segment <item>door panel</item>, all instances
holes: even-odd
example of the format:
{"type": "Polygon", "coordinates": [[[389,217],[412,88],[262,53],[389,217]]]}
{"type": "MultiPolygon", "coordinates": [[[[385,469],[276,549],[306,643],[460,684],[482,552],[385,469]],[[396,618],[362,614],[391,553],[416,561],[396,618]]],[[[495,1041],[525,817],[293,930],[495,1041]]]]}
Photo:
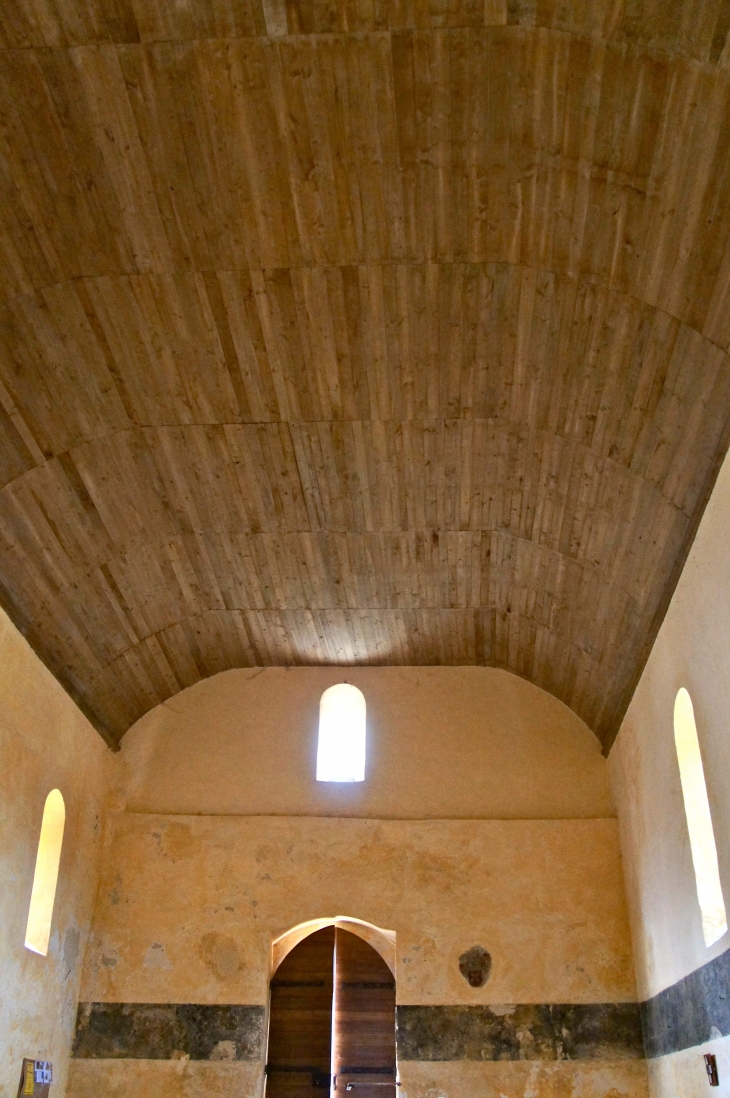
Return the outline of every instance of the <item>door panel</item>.
{"type": "Polygon", "coordinates": [[[391,971],[375,949],[354,934],[337,928],[336,932],[335,969],[334,1071],[338,1098],[344,1098],[349,1084],[351,1098],[396,1098],[395,982],[391,971]]]}
{"type": "Polygon", "coordinates": [[[307,937],[290,952],[278,968],[271,983],[271,998],[266,1090],[266,1098],[327,1098],[330,1088],[333,993],[333,963],[335,936],[334,927],[327,927],[307,937]]]}

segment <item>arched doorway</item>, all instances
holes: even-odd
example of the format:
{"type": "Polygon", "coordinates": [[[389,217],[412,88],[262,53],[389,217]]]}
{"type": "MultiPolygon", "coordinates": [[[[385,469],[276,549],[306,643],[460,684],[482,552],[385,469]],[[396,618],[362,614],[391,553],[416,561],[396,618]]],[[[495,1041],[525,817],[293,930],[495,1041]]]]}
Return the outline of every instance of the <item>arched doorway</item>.
{"type": "Polygon", "coordinates": [[[395,1098],[396,1070],[395,1021],[395,979],[388,964],[362,933],[353,933],[331,924],[309,934],[297,943],[282,960],[272,978],[267,1066],[266,1098],[323,1098],[323,1090],[343,1098],[395,1098]]]}

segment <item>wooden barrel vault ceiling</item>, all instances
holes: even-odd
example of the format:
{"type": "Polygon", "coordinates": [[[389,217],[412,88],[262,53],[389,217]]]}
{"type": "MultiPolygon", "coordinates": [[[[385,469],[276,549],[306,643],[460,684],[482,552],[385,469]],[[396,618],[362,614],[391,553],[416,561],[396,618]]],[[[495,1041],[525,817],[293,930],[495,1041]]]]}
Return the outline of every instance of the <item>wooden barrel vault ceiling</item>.
{"type": "Polygon", "coordinates": [[[0,2],[0,592],[11,617],[111,744],[148,709],[198,680],[226,668],[278,664],[482,664],[507,668],[557,695],[610,746],[666,606],[727,445],[730,420],[730,2],[724,0],[17,0],[0,2]]]}

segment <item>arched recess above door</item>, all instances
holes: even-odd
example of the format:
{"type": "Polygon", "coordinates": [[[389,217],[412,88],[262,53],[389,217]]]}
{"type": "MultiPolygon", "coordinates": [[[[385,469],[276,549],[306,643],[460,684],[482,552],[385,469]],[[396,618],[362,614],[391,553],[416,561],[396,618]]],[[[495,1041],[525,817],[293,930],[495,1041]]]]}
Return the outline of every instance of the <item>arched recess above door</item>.
{"type": "Polygon", "coordinates": [[[378,952],[395,977],[396,947],[396,931],[381,928],[372,923],[349,916],[337,916],[316,918],[298,924],[274,938],[272,945],[272,976],[284,959],[296,945],[310,935],[328,926],[334,926],[352,933],[364,940],[378,952]]]}

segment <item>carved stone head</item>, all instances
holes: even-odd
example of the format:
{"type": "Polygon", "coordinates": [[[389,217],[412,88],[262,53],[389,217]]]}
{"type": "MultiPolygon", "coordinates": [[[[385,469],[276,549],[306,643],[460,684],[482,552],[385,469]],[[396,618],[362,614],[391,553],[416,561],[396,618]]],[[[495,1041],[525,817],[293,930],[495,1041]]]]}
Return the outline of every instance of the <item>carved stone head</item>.
{"type": "Polygon", "coordinates": [[[475,945],[459,957],[459,971],[472,988],[482,987],[487,981],[491,972],[492,960],[491,955],[481,946],[475,945]]]}

